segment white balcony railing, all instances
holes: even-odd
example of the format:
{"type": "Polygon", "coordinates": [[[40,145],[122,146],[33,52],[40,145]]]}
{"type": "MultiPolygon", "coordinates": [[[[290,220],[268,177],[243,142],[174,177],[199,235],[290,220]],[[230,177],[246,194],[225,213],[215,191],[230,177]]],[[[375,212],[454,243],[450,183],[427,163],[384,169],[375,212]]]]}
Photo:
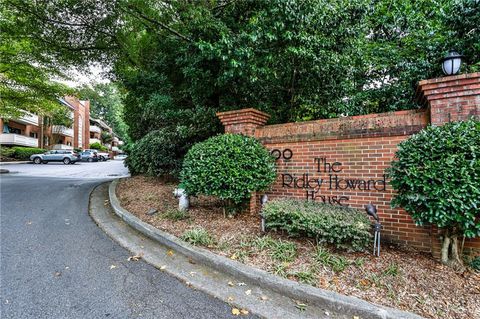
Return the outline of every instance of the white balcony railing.
{"type": "Polygon", "coordinates": [[[52,147],[52,149],[57,150],[72,150],[73,148],[73,146],[71,146],[63,144],[54,144],[52,147]]]}
{"type": "Polygon", "coordinates": [[[38,126],[39,124],[39,120],[38,115],[33,114],[28,112],[24,112],[26,113],[21,117],[17,119],[14,119],[14,121],[24,124],[29,125],[33,125],[38,126]]]}
{"type": "Polygon", "coordinates": [[[7,145],[14,145],[32,147],[38,147],[38,139],[22,135],[16,134],[0,134],[0,144],[7,145]]]}
{"type": "Polygon", "coordinates": [[[102,144],[100,139],[94,138],[90,138],[89,140],[90,144],[92,144],[97,143],[102,144]]]}
{"type": "Polygon", "coordinates": [[[113,142],[114,142],[118,143],[119,141],[118,137],[113,137],[113,142]]]}
{"type": "Polygon", "coordinates": [[[90,125],[90,132],[95,133],[101,133],[101,128],[97,126],[93,125],[90,125]]]}
{"type": "Polygon", "coordinates": [[[114,152],[118,152],[119,150],[119,148],[115,146],[114,146],[110,149],[114,152]]]}
{"type": "Polygon", "coordinates": [[[74,136],[74,133],[72,128],[70,128],[60,125],[53,125],[52,128],[52,133],[55,134],[72,137],[74,136]]]}

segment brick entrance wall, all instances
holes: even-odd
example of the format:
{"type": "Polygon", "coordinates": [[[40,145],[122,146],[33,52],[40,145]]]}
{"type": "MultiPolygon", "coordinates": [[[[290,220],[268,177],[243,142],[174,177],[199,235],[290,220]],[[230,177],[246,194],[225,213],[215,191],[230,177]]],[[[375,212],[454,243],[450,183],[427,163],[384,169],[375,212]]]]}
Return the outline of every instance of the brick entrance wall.
{"type": "MultiPolygon", "coordinates": [[[[218,113],[227,133],[240,133],[255,137],[270,150],[277,159],[278,176],[276,181],[268,193],[270,199],[290,197],[312,200],[363,209],[365,204],[372,203],[376,205],[387,236],[390,240],[417,248],[423,251],[437,251],[438,245],[437,233],[430,227],[416,227],[409,214],[402,209],[391,209],[390,202],[394,192],[385,177],[385,170],[393,159],[398,143],[429,125],[441,125],[446,122],[464,120],[473,117],[480,118],[480,73],[470,74],[423,81],[419,83],[418,97],[427,105],[423,109],[295,123],[272,125],[265,125],[269,115],[254,109],[247,109],[218,113]]],[[[465,248],[480,250],[480,239],[465,241],[465,248]]],[[[257,210],[258,194],[253,195],[250,207],[257,210]]]]}

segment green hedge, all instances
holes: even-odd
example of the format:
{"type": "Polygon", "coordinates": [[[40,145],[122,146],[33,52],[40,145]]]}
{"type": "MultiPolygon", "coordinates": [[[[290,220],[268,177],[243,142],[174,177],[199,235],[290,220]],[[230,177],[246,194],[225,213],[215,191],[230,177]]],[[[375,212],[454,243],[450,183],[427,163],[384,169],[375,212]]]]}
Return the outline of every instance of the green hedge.
{"type": "Polygon", "coordinates": [[[194,195],[202,194],[215,196],[236,206],[250,198],[251,192],[265,190],[273,183],[276,177],[275,161],[266,148],[254,138],[236,134],[223,134],[210,138],[203,142],[195,144],[188,152],[184,160],[181,175],[182,184],[189,195],[194,195]]]}
{"type": "Polygon", "coordinates": [[[90,144],[90,149],[94,149],[106,152],[108,151],[108,148],[98,142],[97,142],[90,144]]]}
{"type": "Polygon", "coordinates": [[[45,149],[28,147],[11,147],[14,151],[12,157],[19,160],[29,160],[31,155],[36,154],[41,154],[47,151],[45,149]]]}
{"type": "Polygon", "coordinates": [[[364,250],[370,243],[372,236],[370,232],[370,222],[366,214],[359,210],[340,206],[336,206],[315,202],[291,199],[282,199],[268,202],[263,209],[263,215],[266,221],[266,227],[269,229],[286,231],[290,236],[305,236],[315,238],[321,243],[327,243],[332,244],[339,248],[358,251],[364,250]]]}

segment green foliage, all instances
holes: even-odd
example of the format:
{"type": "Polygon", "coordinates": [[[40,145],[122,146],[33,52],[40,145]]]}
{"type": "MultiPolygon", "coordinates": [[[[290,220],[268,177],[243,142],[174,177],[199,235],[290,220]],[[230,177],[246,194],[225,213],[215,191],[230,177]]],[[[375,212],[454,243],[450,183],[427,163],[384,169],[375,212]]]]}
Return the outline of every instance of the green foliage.
{"type": "Polygon", "coordinates": [[[144,174],[152,176],[168,176],[175,177],[179,174],[181,167],[181,160],[186,152],[186,148],[191,144],[184,140],[180,132],[172,132],[165,129],[150,132],[141,139],[129,147],[128,152],[128,156],[125,160],[125,163],[129,169],[131,174],[144,174]]]}
{"type": "Polygon", "coordinates": [[[103,120],[106,124],[110,126],[115,133],[126,143],[129,139],[127,132],[128,128],[123,118],[124,107],[123,102],[124,95],[115,83],[99,83],[92,86],[88,85],[85,85],[79,89],[79,95],[81,100],[90,100],[90,115],[94,118],[103,120]]]}
{"type": "Polygon", "coordinates": [[[477,271],[478,272],[480,272],[480,256],[478,256],[476,257],[471,260],[469,264],[471,268],[477,271]]]}
{"type": "Polygon", "coordinates": [[[400,271],[399,268],[399,266],[395,263],[394,262],[390,264],[389,265],[384,271],[383,274],[386,276],[390,276],[394,277],[398,275],[400,271]]]}
{"type": "Polygon", "coordinates": [[[5,158],[13,158],[14,152],[15,154],[15,149],[11,147],[0,146],[0,157],[5,158]]]}
{"type": "Polygon", "coordinates": [[[325,248],[321,246],[317,246],[314,257],[315,261],[316,261],[330,268],[335,272],[341,272],[345,270],[350,264],[349,260],[342,256],[336,255],[331,253],[325,248]]]}
{"type": "Polygon", "coordinates": [[[251,245],[260,251],[268,250],[271,257],[275,260],[282,262],[291,262],[295,260],[297,252],[296,246],[293,242],[285,241],[279,240],[281,239],[276,240],[269,236],[266,236],[255,239],[251,245]]]}
{"type": "Polygon", "coordinates": [[[211,138],[203,142],[196,144],[190,149],[185,157],[181,174],[181,179],[187,193],[194,196],[199,194],[212,195],[236,205],[243,203],[250,198],[250,192],[266,190],[276,177],[275,166],[275,161],[268,151],[255,138],[234,134],[223,134],[211,138]]]}
{"type": "Polygon", "coordinates": [[[439,127],[431,126],[399,144],[396,156],[397,160],[393,162],[389,171],[392,186],[397,192],[392,202],[393,207],[403,207],[413,218],[419,226],[427,223],[451,230],[455,233],[469,237],[475,237],[480,235],[480,122],[471,120],[463,122],[449,123],[439,127]]]}
{"type": "Polygon", "coordinates": [[[168,219],[175,221],[185,220],[190,218],[188,211],[183,211],[176,209],[170,209],[161,214],[162,217],[168,219]]]}
{"type": "Polygon", "coordinates": [[[96,142],[91,144],[90,145],[90,149],[94,149],[106,152],[108,151],[108,148],[102,145],[98,142],[96,142]]]}
{"type": "Polygon", "coordinates": [[[72,111],[68,108],[64,106],[59,103],[56,103],[60,106],[54,110],[49,114],[50,118],[48,124],[53,125],[59,125],[67,127],[72,127],[73,125],[72,111]]]}
{"type": "Polygon", "coordinates": [[[34,154],[41,154],[45,153],[45,149],[38,148],[24,147],[12,147],[13,152],[14,150],[13,156],[15,159],[24,160],[29,160],[30,156],[34,154]]]}
{"type": "Polygon", "coordinates": [[[294,273],[294,275],[298,280],[299,282],[315,286],[317,281],[316,276],[314,269],[306,269],[308,270],[299,271],[294,273]]]}
{"type": "Polygon", "coordinates": [[[103,143],[107,143],[107,144],[112,142],[113,138],[113,136],[110,132],[104,131],[102,131],[101,134],[101,139],[103,143]]]}
{"type": "Polygon", "coordinates": [[[211,236],[204,228],[200,227],[196,227],[194,228],[186,231],[181,237],[183,240],[193,245],[208,246],[210,246],[214,244],[214,240],[211,236]]]}
{"type": "Polygon", "coordinates": [[[352,249],[358,251],[364,250],[369,244],[371,239],[370,228],[370,222],[367,216],[362,212],[358,210],[350,208],[300,200],[292,199],[283,199],[268,202],[264,207],[262,213],[266,221],[266,227],[270,229],[286,231],[290,236],[306,236],[316,238],[319,243],[327,243],[335,245],[337,248],[352,249]]]}

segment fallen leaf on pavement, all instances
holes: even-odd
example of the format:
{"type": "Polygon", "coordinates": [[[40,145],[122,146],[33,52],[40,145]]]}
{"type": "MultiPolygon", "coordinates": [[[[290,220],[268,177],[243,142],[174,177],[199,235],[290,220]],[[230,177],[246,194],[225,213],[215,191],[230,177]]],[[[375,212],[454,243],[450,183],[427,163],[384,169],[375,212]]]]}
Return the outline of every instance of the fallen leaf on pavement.
{"type": "Polygon", "coordinates": [[[111,264],[110,269],[115,269],[117,267],[114,265],[112,265],[111,264]]]}
{"type": "Polygon", "coordinates": [[[251,295],[251,290],[248,290],[246,291],[245,292],[246,295],[251,295]]]}
{"type": "Polygon", "coordinates": [[[25,224],[30,225],[33,223],[30,221],[29,221],[25,224]]]}
{"type": "Polygon", "coordinates": [[[232,300],[233,302],[234,298],[233,296],[229,296],[227,299],[227,301],[231,302],[232,300]]]}
{"type": "Polygon", "coordinates": [[[58,271],[53,274],[57,277],[61,276],[61,272],[58,272],[58,271]]]}
{"type": "Polygon", "coordinates": [[[173,256],[174,254],[173,250],[168,250],[167,253],[168,256],[173,256]]]}
{"type": "Polygon", "coordinates": [[[262,296],[259,298],[263,301],[269,300],[268,299],[268,297],[266,296],[262,296]]]}
{"type": "Polygon", "coordinates": [[[236,308],[232,308],[232,315],[238,316],[239,314],[240,316],[240,310],[236,308]]]}
{"type": "Polygon", "coordinates": [[[250,313],[246,310],[244,309],[243,309],[240,310],[241,314],[246,315],[250,313]]]}
{"type": "Polygon", "coordinates": [[[307,304],[303,303],[297,301],[295,305],[295,307],[301,311],[305,311],[307,307],[307,304]]]}
{"type": "Polygon", "coordinates": [[[160,270],[162,270],[166,269],[166,266],[164,265],[160,267],[160,270]]]}
{"type": "Polygon", "coordinates": [[[247,285],[243,282],[240,282],[236,285],[241,286],[245,286],[247,285]]]}
{"type": "Polygon", "coordinates": [[[228,283],[229,286],[233,287],[234,285],[234,283],[230,281],[228,283]]]}
{"type": "Polygon", "coordinates": [[[235,254],[231,255],[230,259],[234,260],[238,259],[237,255],[234,253],[235,254]]]}
{"type": "Polygon", "coordinates": [[[133,255],[135,256],[131,256],[126,260],[129,261],[138,261],[143,257],[140,255],[133,255]]]}

